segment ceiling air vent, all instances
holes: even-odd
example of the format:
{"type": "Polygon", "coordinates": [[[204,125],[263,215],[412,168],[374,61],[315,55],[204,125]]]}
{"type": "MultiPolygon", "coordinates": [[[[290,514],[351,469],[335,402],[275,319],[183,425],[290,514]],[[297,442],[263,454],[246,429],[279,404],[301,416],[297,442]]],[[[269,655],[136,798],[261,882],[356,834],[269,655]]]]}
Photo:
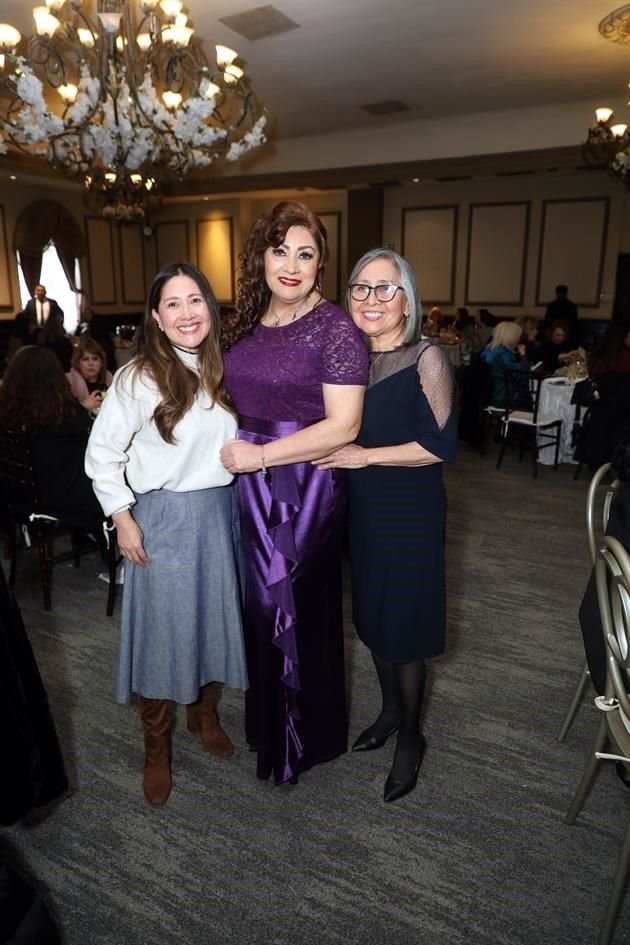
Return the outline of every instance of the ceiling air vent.
{"type": "Polygon", "coordinates": [[[232,30],[249,41],[254,41],[273,36],[299,28],[298,24],[286,16],[272,5],[265,5],[237,14],[220,18],[220,22],[227,26],[232,30]]]}
{"type": "Polygon", "coordinates": [[[389,100],[375,103],[373,103],[361,106],[362,110],[373,116],[379,116],[392,114],[409,111],[409,106],[399,100],[389,100]]]}

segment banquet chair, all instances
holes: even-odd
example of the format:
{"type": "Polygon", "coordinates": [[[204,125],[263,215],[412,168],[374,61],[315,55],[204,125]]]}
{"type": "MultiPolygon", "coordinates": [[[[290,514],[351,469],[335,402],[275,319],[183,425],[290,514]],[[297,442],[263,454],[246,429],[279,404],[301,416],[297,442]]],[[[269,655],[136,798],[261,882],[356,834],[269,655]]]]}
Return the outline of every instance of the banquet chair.
{"type": "Polygon", "coordinates": [[[538,456],[542,449],[555,448],[554,468],[557,469],[558,464],[562,427],[562,420],[558,417],[539,414],[539,405],[541,386],[541,378],[532,372],[521,370],[506,369],[504,373],[506,390],[506,404],[501,422],[502,443],[496,465],[497,471],[501,466],[512,432],[516,432],[518,436],[519,456],[521,460],[526,449],[532,452],[532,470],[534,478],[537,478],[538,456]]]}
{"type": "MultiPolygon", "coordinates": [[[[571,438],[571,444],[574,450],[578,447],[585,425],[590,421],[591,408],[582,406],[576,403],[571,438]]],[[[573,481],[577,481],[580,477],[584,464],[582,461],[578,461],[576,467],[573,477],[573,481]]]]}
{"type": "MultiPolygon", "coordinates": [[[[615,495],[616,482],[606,483],[604,481],[611,468],[610,463],[606,463],[599,468],[593,476],[590,483],[586,501],[586,528],[588,549],[592,567],[596,568],[597,552],[602,542],[609,518],[611,505],[615,495]],[[598,515],[598,507],[601,501],[601,515],[598,515]]],[[[563,742],[571,727],[583,698],[587,686],[590,680],[590,673],[588,667],[588,663],[585,659],[572,699],[557,737],[558,742],[563,742]]]]}
{"type": "Polygon", "coordinates": [[[488,437],[491,433],[498,437],[501,420],[505,411],[503,407],[495,406],[490,402],[493,394],[493,380],[491,368],[480,356],[475,364],[479,378],[480,394],[482,406],[481,421],[480,452],[481,456],[485,456],[485,448],[488,437]]]}
{"type": "MultiPolygon", "coordinates": [[[[81,555],[100,551],[102,546],[99,536],[79,543],[77,530],[69,528],[60,518],[47,514],[43,509],[32,461],[29,435],[21,431],[0,431],[0,495],[6,511],[7,537],[7,549],[9,560],[9,588],[14,589],[16,580],[18,549],[18,536],[21,532],[27,549],[35,545],[37,550],[45,611],[52,610],[51,585],[51,568],[56,564],[71,560],[78,568],[81,555]],[[67,535],[70,540],[70,550],[53,554],[54,539],[67,535]]],[[[115,575],[118,562],[115,537],[109,533],[107,543],[107,558],[109,589],[106,611],[108,616],[112,616],[115,598],[115,575]]],[[[105,523],[108,533],[114,526],[105,523]]]]}
{"type": "MultiPolygon", "coordinates": [[[[630,766],[630,680],[629,676],[630,662],[630,556],[621,543],[607,535],[599,552],[596,567],[597,591],[607,652],[607,674],[605,694],[595,699],[596,706],[602,713],[592,753],[588,761],[565,820],[571,826],[580,812],[603,761],[614,761],[619,765],[623,781],[627,780],[626,765],[630,766]]],[[[599,945],[610,945],[630,870],[630,818],[627,825],[598,940],[599,945]]]]}

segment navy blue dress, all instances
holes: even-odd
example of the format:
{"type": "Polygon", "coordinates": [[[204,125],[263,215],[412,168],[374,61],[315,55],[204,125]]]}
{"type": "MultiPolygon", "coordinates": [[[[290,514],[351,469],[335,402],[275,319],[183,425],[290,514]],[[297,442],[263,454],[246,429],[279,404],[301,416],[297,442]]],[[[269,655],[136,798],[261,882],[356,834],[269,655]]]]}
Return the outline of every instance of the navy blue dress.
{"type": "MultiPolygon", "coordinates": [[[[444,538],[446,503],[441,463],[420,467],[372,466],[350,472],[350,508],[349,521],[353,610],[353,619],[359,638],[380,658],[392,663],[404,663],[438,655],[443,651],[445,639],[445,589],[444,538]]],[[[456,442],[456,421],[453,404],[454,388],[451,365],[442,350],[430,341],[424,340],[386,352],[373,352],[369,386],[366,395],[362,426],[356,442],[365,447],[395,446],[415,441],[443,461],[454,461],[456,442]]]]}

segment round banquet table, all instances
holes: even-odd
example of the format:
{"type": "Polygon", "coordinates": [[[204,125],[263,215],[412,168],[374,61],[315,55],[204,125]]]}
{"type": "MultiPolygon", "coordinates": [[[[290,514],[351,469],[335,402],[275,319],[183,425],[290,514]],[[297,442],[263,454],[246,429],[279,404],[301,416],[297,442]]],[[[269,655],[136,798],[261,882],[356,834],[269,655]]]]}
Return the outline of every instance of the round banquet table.
{"type": "MultiPolygon", "coordinates": [[[[574,388],[577,381],[570,380],[560,377],[545,378],[541,383],[538,414],[540,419],[544,416],[552,416],[562,420],[559,462],[576,464],[573,458],[574,449],[571,444],[575,407],[571,402],[574,388]]],[[[543,465],[553,465],[555,449],[549,447],[539,453],[538,462],[543,465]]]]}

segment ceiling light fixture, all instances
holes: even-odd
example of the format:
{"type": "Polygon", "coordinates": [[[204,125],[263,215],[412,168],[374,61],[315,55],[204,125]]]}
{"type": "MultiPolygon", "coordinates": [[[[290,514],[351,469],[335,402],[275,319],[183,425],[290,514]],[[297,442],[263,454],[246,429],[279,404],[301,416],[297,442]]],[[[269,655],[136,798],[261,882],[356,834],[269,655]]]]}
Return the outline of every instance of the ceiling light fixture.
{"type": "Polygon", "coordinates": [[[221,157],[233,162],[263,143],[266,119],[240,67],[233,64],[238,53],[224,46],[216,46],[216,67],[210,67],[179,0],[96,0],[96,18],[85,13],[81,0],[46,0],[47,5],[34,8],[35,29],[22,56],[21,34],[9,24],[0,24],[0,91],[0,154],[12,146],[28,154],[45,156],[56,172],[84,179],[88,194],[103,186],[109,174],[121,183],[120,198],[133,189],[134,174],[154,181],[154,193],[162,177],[181,178],[221,157]]]}
{"type": "MultiPolygon", "coordinates": [[[[616,120],[612,109],[608,107],[598,107],[595,111],[595,120],[588,130],[587,139],[582,146],[583,156],[586,163],[592,166],[607,167],[615,175],[630,185],[630,132],[627,124],[616,120]]],[[[599,24],[598,30],[605,39],[626,46],[630,45],[630,3],[610,12],[599,24]]]]}

